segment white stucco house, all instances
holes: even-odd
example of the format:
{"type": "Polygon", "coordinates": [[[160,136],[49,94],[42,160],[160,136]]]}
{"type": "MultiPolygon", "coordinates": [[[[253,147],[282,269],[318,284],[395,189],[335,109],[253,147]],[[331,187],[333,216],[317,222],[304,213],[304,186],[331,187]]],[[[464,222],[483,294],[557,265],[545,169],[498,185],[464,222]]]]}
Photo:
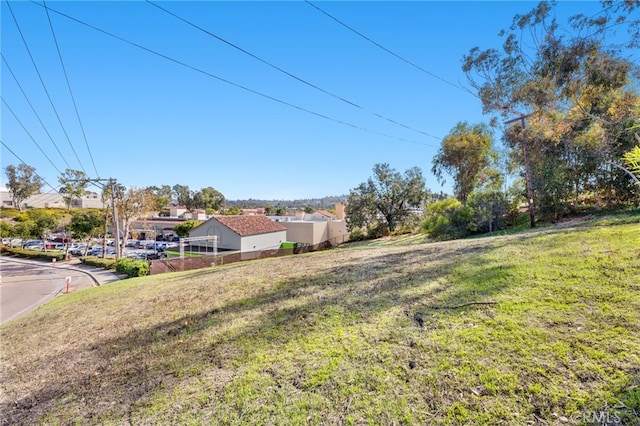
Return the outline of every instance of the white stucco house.
{"type": "Polygon", "coordinates": [[[327,219],[311,220],[289,219],[287,220],[278,222],[287,229],[287,241],[312,245],[313,246],[328,242],[334,245],[346,242],[349,238],[349,233],[346,227],[346,222],[342,220],[325,220],[327,219]]]}
{"type": "MultiPolygon", "coordinates": [[[[46,193],[40,193],[32,195],[23,201],[23,207],[28,208],[65,208],[67,207],[62,194],[55,192],[50,192],[46,193]]],[[[81,197],[72,199],[72,208],[104,208],[105,206],[100,195],[94,192],[88,191],[81,197]]],[[[0,188],[0,204],[4,207],[15,207],[12,193],[6,188],[0,188]]]]}
{"type": "MultiPolygon", "coordinates": [[[[217,236],[217,248],[221,250],[230,250],[246,252],[279,249],[283,241],[287,241],[287,229],[281,224],[273,221],[263,215],[234,215],[232,216],[215,216],[191,230],[189,237],[198,237],[217,236]]],[[[193,241],[192,246],[212,248],[213,243],[209,241],[193,241]]]]}

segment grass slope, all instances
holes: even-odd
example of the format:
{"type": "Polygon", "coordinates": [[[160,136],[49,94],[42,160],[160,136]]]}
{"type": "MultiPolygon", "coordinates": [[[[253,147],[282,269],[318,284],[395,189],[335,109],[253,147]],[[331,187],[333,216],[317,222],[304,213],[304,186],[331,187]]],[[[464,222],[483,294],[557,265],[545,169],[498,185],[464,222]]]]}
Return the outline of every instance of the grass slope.
{"type": "Polygon", "coordinates": [[[437,243],[422,242],[416,238],[315,253],[243,263],[199,271],[133,279],[60,297],[28,316],[2,326],[1,405],[4,424],[412,424],[556,424],[588,419],[605,414],[631,422],[640,406],[640,236],[638,219],[619,225],[555,228],[499,237],[437,243]]]}

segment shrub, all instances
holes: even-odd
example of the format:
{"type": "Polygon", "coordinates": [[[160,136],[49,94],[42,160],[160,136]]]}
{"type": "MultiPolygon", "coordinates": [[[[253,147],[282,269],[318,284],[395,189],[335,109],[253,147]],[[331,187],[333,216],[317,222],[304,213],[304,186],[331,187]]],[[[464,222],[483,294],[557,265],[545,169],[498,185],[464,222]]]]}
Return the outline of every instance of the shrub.
{"type": "Polygon", "coordinates": [[[149,263],[143,260],[123,258],[120,258],[117,262],[115,267],[118,272],[125,274],[129,277],[137,277],[149,275],[150,269],[149,263]]]}
{"type": "Polygon", "coordinates": [[[92,256],[86,256],[80,258],[81,262],[86,265],[93,266],[106,269],[115,269],[116,263],[113,258],[106,258],[104,259],[100,257],[92,256]]]}
{"type": "Polygon", "coordinates": [[[376,224],[368,228],[367,229],[367,238],[372,239],[380,238],[386,236],[390,235],[390,231],[387,223],[383,222],[377,222],[376,224]]]}
{"type": "Polygon", "coordinates": [[[365,239],[365,235],[362,229],[360,228],[355,228],[350,232],[349,237],[349,242],[353,242],[366,240],[365,239]]]}
{"type": "Polygon", "coordinates": [[[29,258],[41,259],[50,261],[53,259],[60,261],[64,260],[64,252],[56,251],[48,251],[46,252],[38,250],[32,250],[17,248],[11,248],[5,247],[2,251],[14,255],[18,257],[29,258]]]}
{"type": "Polygon", "coordinates": [[[452,238],[462,238],[470,234],[469,225],[473,216],[473,211],[470,207],[462,205],[456,198],[448,198],[428,205],[426,209],[424,221],[422,223],[422,231],[433,238],[443,239],[452,238]]]}

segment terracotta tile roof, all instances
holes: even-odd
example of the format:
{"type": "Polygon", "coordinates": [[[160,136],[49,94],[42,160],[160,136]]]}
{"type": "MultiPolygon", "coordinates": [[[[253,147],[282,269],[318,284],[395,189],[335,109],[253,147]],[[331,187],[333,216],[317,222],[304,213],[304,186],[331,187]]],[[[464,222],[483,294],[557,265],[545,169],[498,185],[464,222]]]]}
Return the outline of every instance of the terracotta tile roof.
{"type": "Polygon", "coordinates": [[[269,233],[274,232],[286,231],[287,228],[282,225],[271,220],[265,216],[255,215],[235,215],[231,216],[216,216],[215,219],[216,220],[241,236],[245,236],[269,233]]]}
{"type": "Polygon", "coordinates": [[[330,218],[334,217],[334,215],[325,210],[316,210],[316,214],[317,213],[323,216],[330,218]]]}

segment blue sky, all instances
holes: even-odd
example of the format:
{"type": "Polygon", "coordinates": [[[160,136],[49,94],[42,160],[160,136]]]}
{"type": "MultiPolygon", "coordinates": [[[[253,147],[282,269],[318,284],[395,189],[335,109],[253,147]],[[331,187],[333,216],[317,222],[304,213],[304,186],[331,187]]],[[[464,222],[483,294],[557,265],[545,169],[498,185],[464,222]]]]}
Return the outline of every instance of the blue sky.
{"type": "MultiPolygon", "coordinates": [[[[1,134],[1,153],[2,168],[25,161],[52,186],[58,186],[58,175],[68,167],[85,171],[91,177],[114,178],[127,187],[183,184],[195,190],[210,186],[222,192],[227,199],[300,199],[346,194],[370,176],[375,163],[387,163],[399,172],[420,166],[431,191],[451,191],[450,184],[441,186],[429,171],[440,142],[460,120],[472,123],[489,122],[476,98],[458,86],[469,86],[461,69],[462,57],[473,47],[500,47],[498,32],[509,26],[515,13],[527,13],[536,2],[435,2],[318,2],[313,4],[389,50],[423,68],[419,70],[355,34],[303,1],[271,2],[180,2],[164,1],[156,4],[321,90],[308,86],[145,2],[46,1],[48,7],[69,17],[50,11],[51,26],[41,2],[3,1],[1,12],[2,87],[1,134]],[[59,49],[71,90],[71,96],[58,54],[59,49]],[[76,21],[84,22],[120,38],[115,38],[76,21]]],[[[559,2],[559,17],[599,10],[597,2],[559,2]]]]}

